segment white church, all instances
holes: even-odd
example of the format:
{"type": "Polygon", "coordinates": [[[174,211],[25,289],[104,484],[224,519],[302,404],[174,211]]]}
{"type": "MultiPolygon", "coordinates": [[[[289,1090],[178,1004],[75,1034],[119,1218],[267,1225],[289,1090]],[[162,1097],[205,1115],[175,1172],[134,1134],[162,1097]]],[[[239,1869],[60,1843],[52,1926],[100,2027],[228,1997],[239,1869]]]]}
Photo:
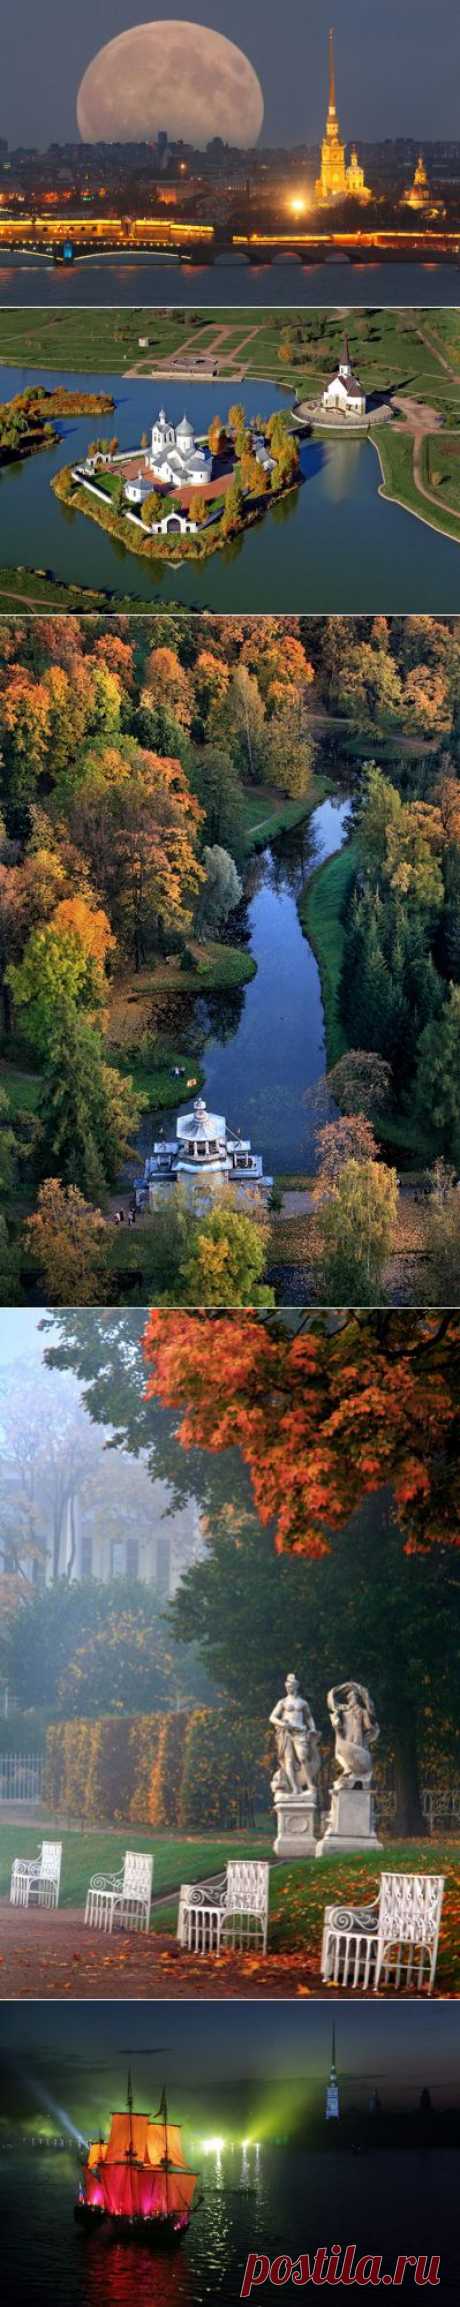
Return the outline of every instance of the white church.
{"type": "Polygon", "coordinates": [[[212,454],[207,446],[198,445],[192,425],[185,414],[176,427],[167,419],[165,411],[161,409],[152,426],[150,449],[146,451],[142,471],[127,483],[125,493],[129,501],[138,504],[150,493],[155,483],[172,488],[207,486],[212,477],[212,454]]]}
{"type": "Polygon", "coordinates": [[[325,389],[322,398],[322,405],[325,410],[355,417],[365,416],[366,410],[366,398],[360,382],[353,371],[350,359],[348,338],[345,337],[342,358],[332,379],[325,389]]]}

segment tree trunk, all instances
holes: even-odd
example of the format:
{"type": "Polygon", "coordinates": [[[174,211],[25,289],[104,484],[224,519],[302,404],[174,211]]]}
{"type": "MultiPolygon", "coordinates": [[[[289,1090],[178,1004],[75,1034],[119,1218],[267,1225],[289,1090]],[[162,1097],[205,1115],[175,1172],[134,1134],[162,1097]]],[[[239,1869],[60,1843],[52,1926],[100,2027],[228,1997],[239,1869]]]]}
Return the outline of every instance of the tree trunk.
{"type": "Polygon", "coordinates": [[[395,1762],[395,1786],[396,1802],[395,1829],[397,1833],[412,1836],[420,1836],[427,1832],[422,1809],[416,1734],[414,1722],[409,1716],[406,1721],[395,1724],[393,1731],[395,1762]]]}

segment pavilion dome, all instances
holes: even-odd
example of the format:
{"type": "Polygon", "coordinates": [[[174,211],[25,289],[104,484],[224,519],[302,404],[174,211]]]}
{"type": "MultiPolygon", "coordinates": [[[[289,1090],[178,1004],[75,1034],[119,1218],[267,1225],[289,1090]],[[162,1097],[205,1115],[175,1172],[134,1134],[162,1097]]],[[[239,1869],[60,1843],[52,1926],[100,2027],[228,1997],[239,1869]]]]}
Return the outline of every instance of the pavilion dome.
{"type": "Polygon", "coordinates": [[[187,1135],[193,1135],[203,1141],[214,1140],[225,1125],[222,1116],[209,1113],[204,1101],[200,1096],[194,1102],[192,1110],[180,1116],[177,1125],[178,1136],[187,1135]]]}

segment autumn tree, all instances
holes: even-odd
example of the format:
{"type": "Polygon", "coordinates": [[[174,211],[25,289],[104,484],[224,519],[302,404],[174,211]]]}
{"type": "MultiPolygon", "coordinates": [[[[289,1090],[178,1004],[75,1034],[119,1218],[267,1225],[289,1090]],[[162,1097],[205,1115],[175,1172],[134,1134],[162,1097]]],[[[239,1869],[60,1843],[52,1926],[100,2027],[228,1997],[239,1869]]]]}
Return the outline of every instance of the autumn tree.
{"type": "Polygon", "coordinates": [[[175,718],[182,727],[187,728],[190,723],[193,701],[193,693],[187,673],[181,663],[177,651],[166,645],[157,645],[149,653],[145,667],[144,682],[144,694],[157,706],[162,703],[167,704],[174,714],[175,718]]]}
{"type": "Polygon", "coordinates": [[[455,1315],[347,1312],[330,1322],[327,1313],[292,1320],[182,1313],[150,1312],[144,1339],[148,1395],[180,1413],[178,1432],[182,1444],[218,1452],[236,1445],[249,1469],[254,1500],[264,1526],[274,1522],[278,1549],[320,1556],[329,1550],[331,1530],[341,1531],[363,1496],[376,1493],[387,1484],[392,1488],[404,1545],[408,1551],[460,1544],[460,1503],[457,1444],[459,1419],[460,1333],[455,1315]]]}
{"type": "Polygon", "coordinates": [[[24,1230],[25,1241],[37,1264],[41,1282],[51,1305],[92,1305],[107,1299],[109,1289],[107,1228],[101,1213],[93,1209],[75,1186],[63,1186],[58,1178],[48,1178],[40,1189],[36,1213],[27,1221],[24,1230]]]}
{"type": "Polygon", "coordinates": [[[317,1222],[320,1244],[320,1276],[318,1292],[321,1302],[342,1304],[348,1301],[365,1306],[378,1304],[384,1296],[384,1271],[393,1246],[398,1207],[398,1185],[396,1172],[365,1153],[366,1141],[372,1142],[369,1124],[362,1118],[352,1134],[349,1118],[341,1124],[341,1131],[352,1136],[356,1151],[345,1160],[340,1159],[337,1142],[326,1150],[326,1187],[320,1204],[317,1222]]]}
{"type": "Polygon", "coordinates": [[[89,761],[72,814],[74,832],[103,891],[118,935],[139,970],[149,950],[169,928],[190,925],[192,906],[204,875],[196,850],[202,813],[179,760],[162,757],[128,742],[123,754],[110,750],[89,761]]]}
{"type": "Polygon", "coordinates": [[[391,1069],[376,1051],[354,1048],[345,1052],[328,1071],[324,1081],[325,1090],[345,1115],[363,1114],[372,1122],[376,1121],[385,1111],[390,1099],[391,1089],[391,1069]]]}
{"type": "Polygon", "coordinates": [[[94,909],[81,897],[59,904],[48,923],[32,931],[20,963],[9,968],[8,979],[15,1006],[21,1018],[27,1021],[27,1032],[42,1057],[49,1051],[58,1012],[64,1007],[68,1016],[71,1008],[85,1011],[92,1020],[102,1011],[105,995],[105,961],[115,942],[106,913],[102,908],[94,909]]]}
{"type": "Polygon", "coordinates": [[[244,667],[237,667],[232,675],[224,707],[223,722],[230,739],[236,742],[237,754],[243,775],[252,782],[258,782],[262,772],[262,744],[265,720],[265,710],[255,677],[244,667]]]}
{"type": "Polygon", "coordinates": [[[224,503],[221,521],[222,530],[224,535],[230,535],[240,527],[244,510],[244,491],[241,467],[238,464],[235,468],[225,492],[224,503]]]}
{"type": "Polygon", "coordinates": [[[181,1299],[185,1304],[211,1306],[260,1305],[270,1306],[274,1304],[274,1291],[264,1280],[266,1261],[266,1233],[264,1227],[244,1212],[228,1206],[219,1206],[197,1223],[194,1240],[183,1263],[179,1278],[181,1299]]]}
{"type": "Polygon", "coordinates": [[[208,429],[207,439],[209,448],[213,457],[218,457],[223,454],[227,445],[227,434],[225,425],[217,413],[211,420],[208,429]]]}

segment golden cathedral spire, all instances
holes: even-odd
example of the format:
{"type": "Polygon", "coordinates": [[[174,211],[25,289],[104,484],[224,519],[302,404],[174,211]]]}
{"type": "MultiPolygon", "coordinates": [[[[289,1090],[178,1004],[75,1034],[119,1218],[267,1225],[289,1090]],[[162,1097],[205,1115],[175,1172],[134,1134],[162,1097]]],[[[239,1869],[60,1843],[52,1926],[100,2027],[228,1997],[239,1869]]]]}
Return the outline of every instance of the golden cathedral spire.
{"type": "Polygon", "coordinates": [[[349,197],[354,197],[364,203],[371,198],[354,146],[348,168],[345,156],[345,145],[341,142],[337,111],[335,74],[334,29],[330,28],[328,34],[328,104],[325,131],[321,146],[321,162],[320,175],[315,185],[315,199],[326,206],[349,197]]]}
{"type": "Polygon", "coordinates": [[[329,93],[326,126],[321,148],[321,168],[320,177],[315,188],[317,197],[323,201],[328,202],[344,196],[346,191],[345,148],[340,139],[336,102],[334,46],[334,33],[331,27],[328,36],[328,67],[329,93]]]}

